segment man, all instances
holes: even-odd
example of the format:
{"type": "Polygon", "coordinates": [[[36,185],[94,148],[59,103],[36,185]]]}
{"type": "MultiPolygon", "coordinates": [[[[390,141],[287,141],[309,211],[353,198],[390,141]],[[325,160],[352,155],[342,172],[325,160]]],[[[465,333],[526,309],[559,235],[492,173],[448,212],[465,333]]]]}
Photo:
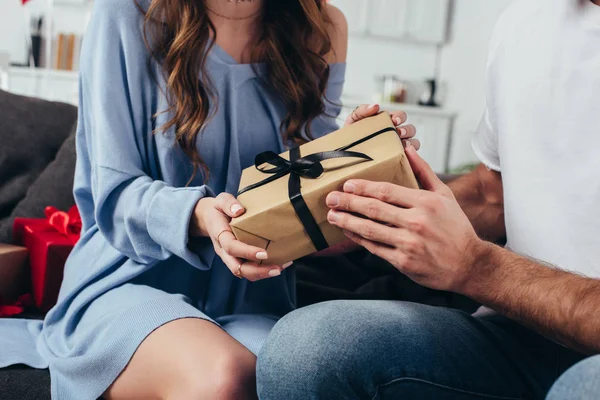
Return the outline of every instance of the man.
{"type": "Polygon", "coordinates": [[[598,101],[600,80],[600,0],[519,0],[510,5],[499,21],[491,44],[488,64],[487,109],[472,146],[482,163],[475,171],[445,186],[410,146],[406,152],[424,190],[413,190],[383,183],[354,180],[346,182],[342,191],[328,195],[329,222],[344,229],[349,238],[390,263],[416,282],[431,288],[465,294],[486,307],[474,316],[455,310],[401,302],[330,302],[308,307],[288,315],[277,325],[259,358],[258,375],[259,395],[265,399],[405,399],[543,399],[560,374],[579,361],[600,351],[600,116],[598,101]],[[505,249],[484,241],[505,236],[508,241],[505,249]]]}

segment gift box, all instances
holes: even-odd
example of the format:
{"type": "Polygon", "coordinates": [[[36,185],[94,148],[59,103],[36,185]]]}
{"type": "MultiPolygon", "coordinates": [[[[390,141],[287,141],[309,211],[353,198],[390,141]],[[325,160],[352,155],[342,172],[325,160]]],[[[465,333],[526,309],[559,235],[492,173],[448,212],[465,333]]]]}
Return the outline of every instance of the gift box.
{"type": "Polygon", "coordinates": [[[264,152],[256,156],[255,166],[245,169],[242,174],[238,199],[246,209],[246,213],[231,222],[231,227],[238,240],[267,250],[269,258],[265,263],[280,265],[347,240],[341,230],[327,222],[328,208],[325,201],[327,195],[334,190],[340,190],[344,182],[351,178],[389,182],[411,188],[419,188],[390,115],[384,112],[365,119],[279,155],[272,152],[264,152]]]}
{"type": "Polygon", "coordinates": [[[13,236],[15,243],[26,247],[29,253],[29,261],[31,280],[31,291],[35,305],[42,311],[46,312],[56,303],[63,276],[64,265],[71,251],[79,238],[81,227],[81,220],[75,206],[65,213],[52,207],[46,207],[46,219],[37,219],[19,218],[15,219],[13,227],[13,236]]]}
{"type": "Polygon", "coordinates": [[[27,262],[28,253],[27,249],[23,247],[0,243],[0,298],[5,302],[11,302],[15,300],[21,295],[28,291],[26,262],[27,262]]]}

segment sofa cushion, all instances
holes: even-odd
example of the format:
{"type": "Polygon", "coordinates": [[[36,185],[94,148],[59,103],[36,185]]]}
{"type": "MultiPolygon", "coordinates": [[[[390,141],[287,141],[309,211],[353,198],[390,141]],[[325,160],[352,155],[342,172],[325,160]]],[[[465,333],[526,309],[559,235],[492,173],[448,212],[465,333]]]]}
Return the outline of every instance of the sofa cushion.
{"type": "Polygon", "coordinates": [[[77,108],[71,105],[20,96],[0,90],[0,108],[1,112],[0,124],[0,225],[9,217],[14,208],[24,197],[31,184],[37,179],[39,175],[53,159],[67,137],[77,117],[77,108]]]}
{"type": "Polygon", "coordinates": [[[74,124],[70,135],[64,142],[57,154],[55,159],[48,165],[30,187],[25,196],[17,205],[13,210],[11,214],[0,226],[0,242],[11,243],[12,229],[13,222],[16,217],[35,218],[44,218],[44,210],[46,206],[51,205],[65,211],[69,209],[74,203],[73,193],[73,184],[76,159],[75,138],[75,134],[76,124],[74,124]]]}
{"type": "Polygon", "coordinates": [[[50,389],[50,375],[48,370],[37,370],[24,366],[18,365],[6,368],[0,370],[0,399],[31,400],[51,400],[50,389]]]}

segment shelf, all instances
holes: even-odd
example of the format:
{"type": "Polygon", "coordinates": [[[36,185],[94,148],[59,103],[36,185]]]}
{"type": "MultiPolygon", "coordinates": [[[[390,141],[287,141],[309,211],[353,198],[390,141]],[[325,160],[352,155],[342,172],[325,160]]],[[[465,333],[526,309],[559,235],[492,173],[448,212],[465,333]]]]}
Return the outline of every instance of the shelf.
{"type": "MultiPolygon", "coordinates": [[[[415,104],[401,103],[379,103],[381,108],[387,110],[400,110],[404,111],[408,114],[441,118],[447,118],[452,119],[456,118],[457,114],[456,112],[442,108],[436,107],[426,107],[415,104]]],[[[368,96],[344,95],[342,98],[342,103],[345,108],[353,108],[362,104],[368,104],[372,102],[368,96]]]]}
{"type": "Polygon", "coordinates": [[[77,81],[79,76],[79,71],[71,71],[51,69],[49,70],[41,68],[19,67],[10,67],[8,71],[10,77],[37,78],[42,78],[48,76],[54,79],[74,81],[77,81]]]}

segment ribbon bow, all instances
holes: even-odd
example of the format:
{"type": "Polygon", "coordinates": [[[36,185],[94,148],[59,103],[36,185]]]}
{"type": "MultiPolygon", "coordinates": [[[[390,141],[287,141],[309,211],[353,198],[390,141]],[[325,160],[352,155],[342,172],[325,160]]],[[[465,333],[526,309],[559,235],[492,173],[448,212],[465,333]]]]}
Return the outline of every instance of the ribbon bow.
{"type": "Polygon", "coordinates": [[[289,161],[270,150],[259,154],[255,158],[255,167],[263,173],[272,175],[254,184],[248,186],[238,192],[238,196],[244,193],[267,184],[289,174],[288,189],[288,194],[295,211],[317,251],[328,248],[328,244],[301,194],[301,177],[315,179],[322,175],[324,171],[322,161],[338,158],[356,158],[368,161],[374,160],[366,154],[347,150],[364,142],[389,131],[396,131],[391,127],[383,129],[340,148],[330,151],[319,152],[301,157],[299,147],[291,148],[289,161]],[[264,166],[266,163],[272,167],[264,166]]]}
{"type": "Polygon", "coordinates": [[[300,177],[315,179],[321,176],[325,170],[321,161],[337,158],[357,158],[370,161],[373,159],[365,154],[357,152],[340,150],[320,152],[309,155],[299,158],[299,151],[296,159],[293,155],[296,149],[290,150],[290,162],[272,151],[268,151],[258,154],[255,158],[255,168],[266,174],[273,174],[273,175],[261,181],[247,187],[238,192],[238,196],[246,192],[267,184],[284,176],[290,174],[300,177]],[[265,164],[271,165],[271,168],[263,165],[265,164]]]}
{"type": "Polygon", "coordinates": [[[70,239],[74,245],[79,239],[82,226],[81,218],[78,210],[76,206],[71,207],[68,212],[61,211],[52,206],[45,207],[45,214],[49,225],[65,236],[70,239]]]}

